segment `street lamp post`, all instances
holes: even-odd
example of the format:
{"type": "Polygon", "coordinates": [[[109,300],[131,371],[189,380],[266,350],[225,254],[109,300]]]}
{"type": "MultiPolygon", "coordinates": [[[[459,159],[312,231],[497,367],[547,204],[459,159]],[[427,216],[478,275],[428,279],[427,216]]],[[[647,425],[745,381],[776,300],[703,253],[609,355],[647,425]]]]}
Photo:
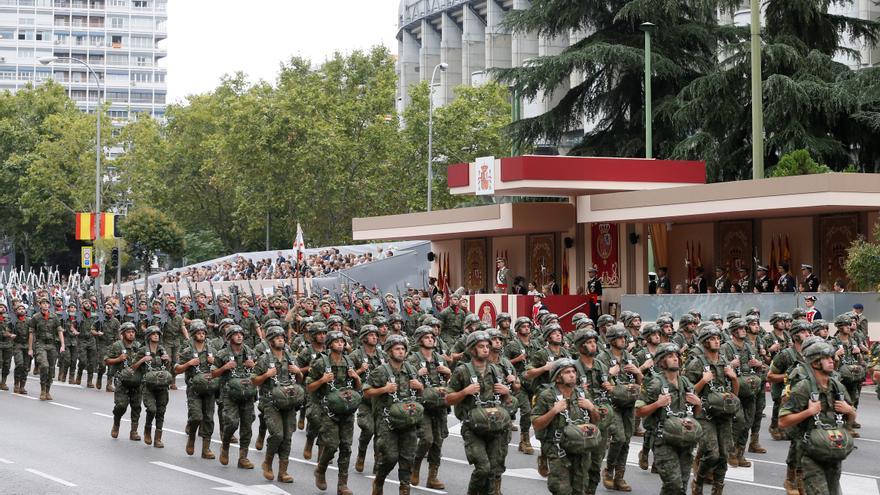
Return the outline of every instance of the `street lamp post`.
{"type": "Polygon", "coordinates": [[[645,22],[640,25],[640,29],[645,33],[644,52],[644,68],[645,72],[644,76],[645,100],[645,134],[646,158],[652,158],[652,85],[651,54],[651,34],[656,31],[657,26],[649,22],[645,22]]]}
{"type": "MultiPolygon", "coordinates": [[[[101,81],[97,74],[88,63],[80,59],[69,57],[56,57],[52,56],[39,58],[39,62],[44,65],[48,65],[63,60],[68,60],[85,66],[90,73],[95,79],[98,92],[97,96],[96,119],[96,171],[95,200],[95,236],[96,242],[100,237],[101,215],[101,154],[102,150],[101,143],[101,96],[102,92],[101,81]]],[[[88,99],[88,89],[85,97],[88,99]]]]}
{"type": "Polygon", "coordinates": [[[433,99],[434,79],[438,70],[445,71],[448,67],[448,63],[438,63],[433,70],[429,85],[429,111],[428,134],[428,169],[427,210],[429,213],[432,209],[432,193],[433,171],[432,165],[433,157],[433,152],[432,148],[433,142],[432,136],[433,124],[433,99]]]}
{"type": "Polygon", "coordinates": [[[753,166],[753,179],[760,179],[764,177],[764,152],[762,78],[761,67],[760,0],[751,0],[750,7],[751,11],[750,36],[751,60],[751,88],[752,110],[752,144],[753,166]]]}

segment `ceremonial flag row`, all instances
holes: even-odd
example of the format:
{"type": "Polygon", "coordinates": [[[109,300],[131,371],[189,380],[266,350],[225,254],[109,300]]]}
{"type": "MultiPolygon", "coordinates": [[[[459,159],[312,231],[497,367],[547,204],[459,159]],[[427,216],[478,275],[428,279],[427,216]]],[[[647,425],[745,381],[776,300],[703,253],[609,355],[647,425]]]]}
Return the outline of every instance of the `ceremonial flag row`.
{"type": "MultiPolygon", "coordinates": [[[[95,233],[95,213],[76,213],[75,230],[75,236],[76,240],[93,240],[96,238],[95,233]]],[[[112,213],[101,213],[100,239],[112,239],[118,237],[116,233],[116,215],[112,213]]]]}

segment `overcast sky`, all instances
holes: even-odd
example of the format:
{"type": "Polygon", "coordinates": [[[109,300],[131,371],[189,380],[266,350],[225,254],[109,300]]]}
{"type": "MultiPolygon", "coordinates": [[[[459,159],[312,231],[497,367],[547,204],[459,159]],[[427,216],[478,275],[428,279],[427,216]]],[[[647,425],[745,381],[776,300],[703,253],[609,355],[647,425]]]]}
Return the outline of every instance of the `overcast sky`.
{"type": "Polygon", "coordinates": [[[280,63],[295,55],[305,57],[319,63],[338,51],[349,52],[355,49],[366,49],[377,44],[388,46],[394,54],[397,50],[396,35],[399,0],[169,0],[167,58],[169,103],[181,101],[186,95],[210,91],[217,85],[222,75],[240,70],[248,74],[254,82],[260,78],[274,83],[280,63]]]}

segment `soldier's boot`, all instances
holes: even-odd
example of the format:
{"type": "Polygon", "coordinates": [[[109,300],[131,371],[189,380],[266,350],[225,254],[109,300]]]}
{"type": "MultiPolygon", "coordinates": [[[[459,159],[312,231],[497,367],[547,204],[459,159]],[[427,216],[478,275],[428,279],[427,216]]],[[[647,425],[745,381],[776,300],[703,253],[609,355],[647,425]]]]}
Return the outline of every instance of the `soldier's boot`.
{"type": "Polygon", "coordinates": [[[340,472],[338,479],[337,490],[337,495],[353,495],[352,490],[347,487],[348,473],[344,473],[340,472]]]}
{"type": "Polygon", "coordinates": [[[256,440],[255,445],[256,450],[261,450],[263,449],[266,432],[266,428],[260,425],[258,432],[256,440]]]}
{"type": "Polygon", "coordinates": [[[305,408],[303,408],[300,412],[298,421],[297,425],[297,429],[300,430],[304,430],[305,428],[305,408]]]}
{"type": "Polygon", "coordinates": [[[17,394],[20,393],[19,380],[18,380],[14,378],[14,382],[13,393],[17,394]]]}
{"type": "Polygon", "coordinates": [[[240,447],[238,465],[239,468],[244,469],[253,469],[254,467],[253,463],[248,459],[248,447],[240,447]]]}
{"type": "Polygon", "coordinates": [[[26,378],[21,380],[20,379],[19,394],[24,395],[28,395],[28,394],[25,388],[26,384],[26,378]]]}
{"type": "Polygon", "coordinates": [[[860,438],[860,434],[857,432],[851,427],[850,427],[848,428],[847,428],[853,438],[860,438]]]}
{"type": "Polygon", "coordinates": [[[538,468],[537,468],[539,475],[545,478],[549,476],[549,468],[547,460],[544,456],[539,455],[537,461],[538,468]]]}
{"type": "Polygon", "coordinates": [[[759,432],[752,432],[750,438],[750,442],[748,448],[748,452],[752,453],[756,453],[763,454],[767,452],[759,443],[759,432]]]}
{"type": "Polygon", "coordinates": [[[411,495],[411,487],[408,483],[402,482],[400,484],[399,491],[399,495],[411,495]]]}
{"type": "Polygon", "coordinates": [[[438,475],[440,464],[429,464],[429,469],[428,478],[426,482],[426,487],[431,489],[444,490],[446,485],[438,479],[438,475]]]}
{"type": "Polygon", "coordinates": [[[75,384],[75,370],[71,369],[72,370],[69,370],[66,379],[67,377],[67,383],[70,384],[75,384]]]}
{"type": "Polygon", "coordinates": [[[603,471],[602,483],[605,488],[609,490],[615,490],[614,473],[614,466],[607,466],[603,471]]]}
{"type": "Polygon", "coordinates": [[[172,383],[170,387],[170,390],[178,390],[177,385],[176,387],[176,383],[172,383]]]}
{"type": "Polygon", "coordinates": [[[221,449],[219,458],[219,462],[223,465],[228,465],[229,458],[229,442],[226,440],[224,440],[221,445],[221,449]]]}
{"type": "Polygon", "coordinates": [[[51,388],[51,384],[47,384],[46,387],[46,399],[47,401],[51,401],[54,400],[50,392],[51,388]]]}
{"type": "Polygon", "coordinates": [[[632,491],[631,486],[626,482],[624,478],[625,472],[625,466],[617,466],[615,470],[614,479],[614,489],[619,491],[628,492],[632,491]]]}
{"type": "Polygon", "coordinates": [[[103,377],[102,375],[98,375],[96,379],[95,386],[96,390],[99,390],[103,388],[103,377]]]}
{"type": "Polygon", "coordinates": [[[723,493],[724,483],[722,482],[713,482],[712,488],[711,495],[722,495],[723,493]]]}
{"type": "Polygon", "coordinates": [[[187,424],[187,431],[186,429],[187,437],[187,441],[185,451],[190,456],[194,454],[196,433],[195,428],[191,428],[191,426],[187,424]]]}
{"type": "Polygon", "coordinates": [[[796,469],[795,474],[796,486],[800,494],[801,495],[806,495],[804,476],[802,469],[796,469]]]}
{"type": "Polygon", "coordinates": [[[692,482],[691,489],[691,495],[703,495],[704,480],[702,478],[695,474],[692,482]]]}
{"type": "Polygon", "coordinates": [[[82,371],[78,371],[77,374],[74,384],[77,385],[81,385],[82,377],[82,376],[84,372],[82,371]]]}
{"type": "Polygon", "coordinates": [[[304,446],[303,455],[304,460],[310,460],[312,457],[312,451],[314,439],[307,436],[307,438],[304,446]]]}
{"type": "Polygon", "coordinates": [[[163,430],[157,428],[155,433],[154,445],[153,443],[154,448],[164,448],[164,444],[162,442],[162,434],[163,430]]]}
{"type": "Polygon", "coordinates": [[[385,477],[381,477],[377,476],[373,481],[371,495],[383,495],[385,477]]]}
{"type": "Polygon", "coordinates": [[[502,495],[501,488],[502,481],[500,478],[493,481],[492,491],[492,495],[502,495]]]}
{"type": "Polygon", "coordinates": [[[775,441],[779,441],[784,440],[784,436],[781,430],[777,427],[771,426],[769,429],[770,435],[771,433],[771,438],[775,441]]]}
{"type": "Polygon", "coordinates": [[[283,458],[285,459],[279,459],[279,470],[278,474],[277,481],[285,483],[293,483],[294,480],[292,476],[287,472],[289,463],[289,459],[283,458]]]}
{"type": "Polygon", "coordinates": [[[146,445],[152,445],[153,441],[152,436],[152,428],[151,424],[147,423],[144,428],[143,440],[146,445]]]}
{"type": "Polygon", "coordinates": [[[109,376],[108,375],[106,386],[105,388],[106,392],[111,392],[109,393],[115,392],[115,389],[109,376]]]}
{"type": "Polygon", "coordinates": [[[797,486],[796,475],[796,471],[792,468],[787,469],[786,477],[784,483],[784,488],[787,495],[799,495],[800,493],[797,486]]]}
{"type": "Polygon", "coordinates": [[[204,459],[215,459],[215,454],[210,450],[211,438],[202,438],[202,450],[201,457],[204,459]]]}
{"type": "Polygon", "coordinates": [[[46,385],[41,384],[41,392],[38,400],[45,401],[49,400],[47,397],[47,390],[46,385]]]}
{"type": "Polygon", "coordinates": [[[138,427],[136,423],[132,423],[130,434],[130,437],[129,437],[131,441],[141,441],[141,438],[138,432],[138,427]]]}
{"type": "Polygon", "coordinates": [[[114,417],[113,424],[111,431],[111,437],[115,439],[118,438],[119,429],[120,425],[121,418],[118,418],[114,417]]]}
{"type": "Polygon", "coordinates": [[[519,451],[527,455],[533,455],[534,449],[530,442],[530,435],[526,432],[521,432],[520,437],[521,437],[520,442],[518,448],[519,451]]]}
{"type": "Polygon", "coordinates": [[[641,470],[648,470],[649,466],[648,453],[644,447],[639,453],[639,457],[638,464],[641,470]]]}
{"type": "Polygon", "coordinates": [[[730,451],[727,456],[727,462],[729,466],[733,467],[737,467],[738,465],[737,451],[735,450],[730,451]]]}
{"type": "Polygon", "coordinates": [[[314,471],[315,485],[318,489],[322,491],[326,490],[327,486],[326,479],[326,475],[327,465],[319,463],[316,467],[314,471]]]}
{"type": "Polygon", "coordinates": [[[270,481],[274,481],[274,474],[272,469],[272,465],[274,458],[274,453],[266,453],[264,460],[261,465],[263,471],[263,475],[266,480],[270,481]]]}
{"type": "MultiPolygon", "coordinates": [[[[59,371],[57,381],[62,382],[66,381],[67,371],[65,368],[60,368],[59,371]]],[[[4,390],[1,386],[0,390],[4,390]]]]}
{"type": "Polygon", "coordinates": [[[363,473],[365,460],[366,452],[363,452],[359,451],[357,455],[355,466],[355,468],[356,472],[361,473],[363,473]]]}
{"type": "Polygon", "coordinates": [[[511,431],[519,431],[519,427],[515,424],[512,424],[511,427],[511,431]]]}
{"type": "Polygon", "coordinates": [[[411,469],[410,484],[413,486],[418,486],[420,479],[420,471],[423,460],[422,458],[416,458],[413,462],[411,469]]]}
{"type": "Polygon", "coordinates": [[[741,446],[737,448],[737,465],[740,467],[751,467],[752,463],[744,458],[744,453],[745,447],[741,446]]]}
{"type": "Polygon", "coordinates": [[[853,422],[852,427],[856,429],[861,429],[861,427],[860,423],[856,422],[853,422]]]}
{"type": "Polygon", "coordinates": [[[7,391],[8,389],[7,382],[6,384],[8,375],[2,375],[2,377],[0,377],[0,390],[7,391]]]}

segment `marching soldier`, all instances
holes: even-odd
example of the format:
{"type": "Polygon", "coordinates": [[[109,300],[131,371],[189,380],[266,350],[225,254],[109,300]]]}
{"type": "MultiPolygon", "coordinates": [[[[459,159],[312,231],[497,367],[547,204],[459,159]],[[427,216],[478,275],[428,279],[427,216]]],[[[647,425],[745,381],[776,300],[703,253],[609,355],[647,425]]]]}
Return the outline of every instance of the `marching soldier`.
{"type": "Polygon", "coordinates": [[[20,303],[14,303],[15,311],[15,318],[9,326],[9,330],[16,336],[13,339],[13,356],[15,365],[14,372],[14,392],[23,395],[28,395],[25,388],[27,375],[32,357],[29,353],[28,349],[30,338],[30,323],[25,306],[20,303]]]}
{"type": "MultiPolygon", "coordinates": [[[[183,345],[184,340],[189,341],[189,335],[185,326],[182,316],[177,314],[177,304],[170,300],[165,303],[167,314],[167,320],[161,327],[162,343],[165,350],[168,354],[171,366],[178,362],[178,355],[183,345]]],[[[172,382],[170,389],[177,390],[176,383],[172,382]]]]}
{"type": "Polygon", "coordinates": [[[592,431],[597,443],[601,440],[601,434],[595,424],[599,418],[598,408],[592,403],[586,391],[578,385],[578,376],[574,359],[564,358],[553,362],[550,378],[552,385],[544,388],[538,395],[531,415],[535,432],[544,431],[542,437],[552,444],[547,454],[550,470],[548,481],[548,488],[552,494],[580,494],[585,492],[588,482],[588,472],[592,455],[595,455],[602,450],[597,446],[590,450],[584,450],[582,445],[569,446],[565,440],[564,429],[570,425],[583,425],[586,431],[592,431]]]}
{"type": "MultiPolygon", "coordinates": [[[[764,346],[768,353],[768,357],[765,361],[770,365],[777,355],[791,346],[791,339],[787,331],[787,324],[788,314],[777,312],[770,315],[769,321],[772,326],[771,332],[767,333],[764,338],[764,346]]],[[[768,430],[773,440],[781,440],[785,437],[777,425],[778,421],[778,412],[781,402],[782,393],[784,386],[782,376],[772,379],[768,374],[768,380],[771,384],[771,397],[773,404],[770,426],[768,430]]],[[[784,367],[787,369],[788,365],[784,367]]]]}
{"type": "MultiPolygon", "coordinates": [[[[2,368],[0,378],[0,390],[8,391],[7,378],[11,370],[12,358],[14,351],[13,346],[16,335],[10,330],[10,323],[7,318],[7,309],[6,304],[0,302],[0,368],[2,368]]],[[[15,392],[18,392],[17,379],[14,386],[15,392]]]]}
{"type": "MultiPolygon", "coordinates": [[[[654,355],[658,347],[661,343],[662,334],[661,327],[654,323],[647,323],[641,330],[641,338],[643,345],[635,348],[633,353],[640,370],[644,376],[643,383],[649,382],[658,372],[654,355]]],[[[648,459],[654,432],[646,424],[646,429],[643,435],[644,439],[641,450],[639,453],[639,467],[643,470],[647,470],[649,464],[648,459]]],[[[640,421],[641,416],[636,415],[636,419],[637,425],[640,421]]]]}
{"type": "Polygon", "coordinates": [[[425,411],[418,432],[418,445],[415,455],[410,482],[414,487],[420,483],[420,470],[424,457],[428,457],[429,472],[425,487],[442,490],[446,487],[438,478],[443,441],[448,435],[448,407],[445,402],[446,384],[453,374],[435,348],[436,338],[430,326],[420,326],[414,334],[412,339],[417,347],[409,356],[408,360],[425,387],[425,411]]]}
{"type": "Polygon", "coordinates": [[[255,418],[253,402],[255,398],[255,387],[249,382],[255,365],[253,351],[243,344],[244,336],[243,330],[238,325],[230,325],[226,331],[227,346],[217,352],[211,374],[213,378],[221,378],[220,387],[221,393],[223,421],[221,452],[218,460],[224,466],[228,464],[229,446],[235,430],[239,428],[239,454],[238,467],[244,469],[253,469],[253,465],[247,456],[252,433],[252,425],[255,418]],[[238,382],[230,385],[234,381],[238,382]]]}
{"type": "Polygon", "coordinates": [[[286,334],[283,328],[274,325],[267,333],[266,339],[269,344],[269,351],[261,354],[255,367],[252,380],[253,384],[260,388],[260,399],[269,435],[266,445],[266,453],[262,466],[264,478],[271,482],[275,478],[272,468],[274,457],[278,454],[278,481],[292,484],[293,478],[287,473],[291,448],[292,436],[296,428],[296,413],[304,398],[304,391],[295,381],[301,373],[294,363],[294,359],[286,344],[286,334]]]}
{"type": "Polygon", "coordinates": [[[141,347],[136,355],[136,359],[144,364],[145,374],[143,385],[143,404],[146,411],[146,418],[143,437],[145,444],[152,445],[156,448],[164,448],[162,438],[165,412],[169,398],[168,387],[172,378],[168,374],[169,378],[168,383],[151,381],[151,376],[146,376],[152,372],[168,373],[166,369],[171,361],[170,357],[161,344],[162,334],[161,328],[152,325],[147,328],[145,345],[141,347]],[[155,442],[152,436],[152,426],[154,418],[156,423],[155,442]]]}
{"type": "Polygon", "coordinates": [[[87,372],[87,388],[95,388],[94,379],[94,374],[96,370],[98,358],[96,340],[95,336],[97,332],[95,328],[96,318],[91,312],[92,308],[90,300],[86,299],[82,301],[82,320],[78,325],[78,337],[79,350],[75,384],[80,385],[83,373],[87,372]]]}
{"type": "MultiPolygon", "coordinates": [[[[309,323],[307,330],[311,336],[311,343],[297,354],[295,363],[304,375],[309,375],[311,364],[326,350],[325,341],[327,334],[326,324],[320,322],[309,323]]],[[[308,421],[306,425],[306,440],[303,452],[303,459],[311,460],[313,445],[319,433],[323,409],[310,392],[307,396],[306,407],[308,421]]]]}
{"type": "MultiPolygon", "coordinates": [[[[831,451],[810,441],[810,431],[819,427],[832,429],[844,423],[844,415],[847,422],[855,422],[856,410],[851,404],[844,387],[834,375],[834,348],[826,343],[819,342],[810,346],[805,352],[805,367],[808,371],[807,379],[801,380],[795,385],[780,412],[779,424],[782,428],[795,428],[795,437],[805,439],[804,454],[801,459],[803,468],[804,484],[809,494],[839,494],[842,461],[831,456],[831,451]]],[[[838,432],[839,441],[834,449],[848,454],[854,447],[852,438],[838,432]]]]}
{"type": "Polygon", "coordinates": [[[379,453],[377,473],[372,486],[372,495],[382,495],[385,479],[396,464],[398,468],[401,495],[410,495],[411,470],[418,441],[418,426],[422,423],[423,415],[414,399],[425,388],[423,383],[416,378],[417,372],[406,362],[407,342],[403,336],[389,335],[385,343],[384,348],[389,362],[371,371],[365,396],[372,399],[373,411],[376,418],[376,436],[379,453]],[[392,415],[392,409],[406,416],[400,417],[397,413],[392,415]]]}
{"type": "Polygon", "coordinates": [[[735,371],[740,385],[738,396],[740,400],[742,417],[738,415],[735,420],[734,429],[735,451],[728,451],[728,464],[733,467],[750,467],[752,463],[745,459],[744,454],[755,414],[760,414],[756,407],[756,396],[764,394],[764,388],[759,388],[763,380],[757,372],[762,366],[757,350],[747,336],[747,326],[746,321],[740,318],[735,318],[729,322],[728,329],[731,338],[721,346],[721,353],[735,371]]]}
{"type": "Polygon", "coordinates": [[[761,424],[766,403],[766,393],[764,392],[766,388],[768,368],[767,358],[767,354],[761,334],[763,331],[757,314],[752,313],[747,315],[745,319],[747,331],[746,336],[746,340],[757,353],[755,357],[761,363],[757,366],[753,367],[753,371],[758,375],[761,381],[758,387],[758,392],[755,396],[755,412],[752,423],[750,426],[750,435],[748,448],[748,452],[763,454],[768,451],[760,445],[759,440],[761,424]]]}
{"type": "Polygon", "coordinates": [[[120,326],[120,322],[114,315],[114,310],[113,303],[109,301],[104,304],[104,322],[97,321],[95,328],[96,332],[95,336],[96,350],[99,357],[97,368],[97,375],[96,388],[101,389],[102,379],[105,371],[107,375],[106,392],[114,392],[113,379],[113,370],[107,367],[103,358],[106,354],[109,346],[118,339],[120,326]]]}
{"type": "Polygon", "coordinates": [[[190,321],[190,333],[191,339],[188,346],[183,349],[179,355],[177,364],[174,370],[176,374],[184,373],[185,377],[187,401],[187,418],[186,433],[188,438],[185,450],[188,455],[194,455],[196,434],[202,438],[202,449],[201,458],[206,459],[215,459],[214,455],[210,448],[210,443],[214,428],[215,392],[218,380],[210,377],[211,367],[214,361],[214,350],[207,340],[207,327],[203,320],[198,319],[190,321]],[[198,380],[194,384],[193,379],[198,376],[198,380]]]}
{"type": "Polygon", "coordinates": [[[50,394],[50,390],[52,383],[52,370],[49,365],[57,360],[55,343],[56,339],[60,342],[60,352],[65,352],[63,329],[57,316],[50,314],[49,309],[49,300],[44,297],[39,300],[40,311],[31,318],[29,322],[30,334],[28,344],[28,354],[35,360],[40,372],[41,392],[40,400],[49,401],[53,400],[50,394]]]}
{"type": "Polygon", "coordinates": [[[696,443],[696,439],[673,438],[674,431],[664,431],[669,419],[677,421],[684,426],[689,422],[693,423],[693,413],[700,414],[702,401],[694,392],[694,388],[690,381],[680,373],[682,360],[678,346],[673,343],[663,343],[655,350],[654,359],[660,372],[654,380],[645,383],[636,405],[636,414],[644,419],[647,428],[658,432],[651,443],[656,467],[662,482],[661,495],[679,495],[685,493],[686,487],[693,461],[693,448],[696,443]]]}
{"type": "MultiPolygon", "coordinates": [[[[835,357],[838,361],[838,370],[840,382],[844,385],[854,408],[858,409],[862,382],[866,375],[866,363],[857,338],[853,336],[852,321],[848,314],[838,315],[834,322],[837,332],[831,342],[836,348],[835,357]]],[[[853,425],[847,425],[853,438],[859,438],[859,434],[853,430],[853,425]]]]}
{"type": "MultiPolygon", "coordinates": [[[[368,372],[385,364],[386,360],[385,354],[378,345],[378,330],[374,324],[364,324],[358,334],[361,346],[350,354],[350,358],[355,364],[357,373],[362,376],[369,376],[368,372]]],[[[364,471],[364,465],[367,449],[375,433],[375,423],[372,410],[372,404],[370,399],[364,398],[357,411],[357,422],[360,432],[355,470],[360,473],[364,471]]],[[[374,458],[378,455],[374,445],[374,458]]]]}
{"type": "Polygon", "coordinates": [[[702,495],[704,483],[712,482],[712,495],[719,495],[723,492],[724,482],[727,470],[727,459],[728,439],[732,437],[731,425],[732,417],[739,405],[735,397],[739,392],[739,383],[734,371],[720,352],[721,340],[721,332],[713,326],[706,326],[697,337],[703,351],[692,355],[686,367],[686,376],[690,382],[694,384],[694,391],[708,406],[696,415],[703,431],[699,445],[698,454],[699,458],[694,467],[694,478],[692,491],[693,495],[702,495]],[[715,399],[719,396],[723,399],[719,405],[715,399]]]}
{"type": "Polygon", "coordinates": [[[450,305],[442,311],[438,319],[442,322],[441,331],[441,339],[445,342],[447,346],[452,347],[463,333],[464,322],[467,312],[461,301],[467,299],[462,299],[459,293],[457,292],[450,296],[450,305]]]}
{"type": "Polygon", "coordinates": [[[78,326],[76,317],[77,311],[75,302],[68,305],[67,317],[61,322],[64,329],[66,348],[59,361],[59,371],[58,380],[62,383],[69,379],[71,384],[75,383],[75,378],[77,366],[79,359],[79,337],[80,333],[77,329],[78,326]]]}
{"type": "MultiPolygon", "coordinates": [[[[562,328],[555,324],[546,324],[542,329],[544,346],[538,348],[530,355],[525,374],[525,378],[530,384],[532,391],[537,395],[542,387],[550,382],[549,376],[553,360],[570,357],[569,352],[563,346],[562,328]]],[[[549,472],[545,452],[549,445],[545,446],[542,442],[541,451],[537,460],[538,470],[541,475],[546,477],[549,472]]]]}
{"type": "Polygon", "coordinates": [[[503,372],[495,365],[488,362],[490,350],[490,338],[486,332],[477,331],[468,335],[466,345],[471,357],[469,362],[457,368],[454,372],[447,389],[446,403],[454,408],[456,417],[463,421],[461,431],[467,459],[474,467],[469,482],[467,491],[468,495],[487,494],[500,494],[500,474],[504,471],[509,433],[509,414],[506,421],[483,421],[479,418],[490,418],[488,408],[494,408],[492,414],[498,414],[502,420],[506,412],[502,406],[511,402],[510,389],[502,383],[503,372]]]}
{"type": "Polygon", "coordinates": [[[531,340],[531,320],[527,317],[518,317],[514,325],[515,336],[507,340],[504,351],[506,356],[514,367],[522,386],[515,396],[519,407],[519,419],[520,439],[518,450],[527,455],[533,455],[534,449],[530,441],[532,390],[528,381],[525,376],[531,353],[535,350],[531,340]]]}
{"type": "MultiPolygon", "coordinates": [[[[318,417],[319,433],[319,451],[318,462],[314,472],[316,488],[326,491],[326,470],[338,452],[337,466],[339,475],[337,489],[338,494],[352,495],[347,486],[353,437],[354,414],[359,404],[361,384],[360,376],[355,371],[353,362],[345,354],[345,335],[341,331],[335,330],[327,333],[325,344],[327,351],[319,355],[311,362],[306,383],[313,400],[313,407],[322,409],[318,417]]],[[[308,423],[311,427],[311,416],[308,423]]]]}
{"type": "Polygon", "coordinates": [[[121,418],[129,407],[131,427],[130,436],[130,441],[141,441],[138,431],[138,424],[141,411],[142,394],[141,389],[142,373],[139,369],[144,361],[140,360],[134,361],[135,354],[140,350],[140,344],[135,340],[136,332],[134,322],[125,322],[120,327],[121,338],[110,346],[104,359],[106,365],[114,368],[115,391],[114,395],[113,424],[110,436],[115,439],[118,435],[121,418]]]}

